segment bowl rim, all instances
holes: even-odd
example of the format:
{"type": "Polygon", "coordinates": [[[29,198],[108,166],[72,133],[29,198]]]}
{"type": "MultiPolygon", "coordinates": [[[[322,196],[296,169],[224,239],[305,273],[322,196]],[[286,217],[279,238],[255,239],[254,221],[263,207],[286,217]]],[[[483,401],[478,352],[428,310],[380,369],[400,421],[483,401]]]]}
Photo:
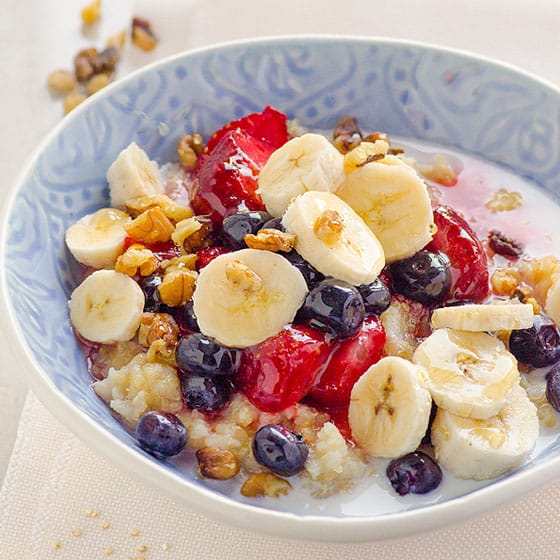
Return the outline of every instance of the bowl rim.
{"type": "Polygon", "coordinates": [[[370,516],[340,517],[297,514],[263,508],[241,502],[196,484],[160,466],[157,461],[148,458],[122,442],[77,407],[50,382],[28,348],[9,300],[5,264],[9,222],[17,196],[32,174],[40,156],[66,126],[100,100],[143,75],[151,73],[176,61],[215,51],[258,44],[331,42],[402,46],[430,51],[455,54],[473,61],[510,70],[524,80],[530,80],[560,96],[560,88],[547,80],[508,63],[464,50],[426,42],[396,38],[327,34],[295,34],[270,36],[222,42],[177,53],[146,65],[121,78],[82,103],[51,130],[29,157],[6,196],[1,215],[0,238],[0,307],[3,313],[4,332],[8,342],[7,347],[25,374],[32,390],[52,415],[92,449],[132,476],[163,492],[193,510],[243,529],[291,539],[327,542],[365,542],[405,536],[457,523],[494,508],[511,502],[553,481],[560,471],[560,455],[461,496],[439,503],[399,512],[370,516]]]}

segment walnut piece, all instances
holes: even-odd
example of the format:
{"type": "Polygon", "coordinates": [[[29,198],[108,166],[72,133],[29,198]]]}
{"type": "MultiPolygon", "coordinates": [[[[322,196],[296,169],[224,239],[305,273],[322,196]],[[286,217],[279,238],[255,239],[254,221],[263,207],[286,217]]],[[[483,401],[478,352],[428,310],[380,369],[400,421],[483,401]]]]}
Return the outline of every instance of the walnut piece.
{"type": "Polygon", "coordinates": [[[145,347],[149,347],[157,340],[163,340],[168,347],[173,347],[177,344],[179,333],[179,328],[174,318],[170,315],[166,313],[160,313],[144,312],[141,318],[140,325],[138,332],[138,342],[145,347]]]}
{"type": "Polygon", "coordinates": [[[113,344],[102,344],[97,348],[92,351],[88,360],[88,367],[92,375],[99,380],[106,378],[111,368],[120,369],[132,360],[138,354],[142,352],[142,347],[134,340],[130,341],[120,342],[113,344]]]}
{"type": "Polygon", "coordinates": [[[485,205],[491,212],[495,213],[505,211],[511,211],[522,205],[522,197],[521,193],[513,191],[509,191],[503,188],[502,188],[495,192],[493,196],[485,205]]]}
{"type": "Polygon", "coordinates": [[[177,223],[188,218],[192,217],[193,213],[190,207],[180,205],[164,194],[154,194],[131,199],[125,202],[125,207],[127,211],[132,217],[136,217],[145,211],[152,208],[160,208],[164,215],[172,221],[177,223]]]}
{"type": "Polygon", "coordinates": [[[522,262],[520,269],[522,279],[533,289],[535,299],[542,305],[544,305],[549,290],[556,281],[560,281],[560,260],[555,257],[550,255],[528,261],[522,262]]]}
{"type": "Polygon", "coordinates": [[[521,303],[526,303],[532,305],[534,314],[538,316],[541,312],[541,308],[539,304],[533,295],[532,289],[526,285],[520,284],[516,288],[511,295],[511,299],[512,298],[518,299],[521,303]]]}
{"type": "Polygon", "coordinates": [[[336,244],[340,238],[344,227],[343,219],[337,211],[327,209],[320,214],[315,220],[313,228],[316,237],[327,245],[332,246],[336,244]]]}
{"type": "Polygon", "coordinates": [[[175,354],[175,346],[168,346],[163,339],[157,339],[152,342],[146,354],[146,361],[149,363],[158,363],[170,366],[176,368],[177,366],[175,354]]]}
{"type": "Polygon", "coordinates": [[[391,140],[389,136],[386,132],[380,131],[376,131],[369,134],[363,138],[363,142],[367,142],[374,143],[378,140],[381,140],[387,143],[389,146],[388,154],[393,155],[398,155],[404,153],[404,149],[398,146],[394,146],[391,144],[391,140]]]}
{"type": "Polygon", "coordinates": [[[158,262],[156,257],[152,251],[139,244],[133,244],[121,255],[117,259],[115,266],[116,271],[132,277],[139,273],[142,276],[147,276],[153,273],[158,268],[158,262]]]}
{"type": "Polygon", "coordinates": [[[240,490],[241,494],[246,497],[251,497],[264,496],[278,498],[281,494],[286,495],[291,491],[292,487],[290,483],[286,480],[270,473],[261,472],[253,475],[245,481],[240,490]]]}
{"type": "Polygon", "coordinates": [[[67,95],[64,100],[64,113],[65,115],[69,113],[76,107],[84,101],[86,100],[87,96],[83,94],[78,91],[73,91],[67,95]]]}
{"type": "Polygon", "coordinates": [[[209,218],[202,216],[196,216],[182,221],[176,224],[175,230],[171,237],[175,245],[182,247],[187,252],[194,252],[209,246],[210,242],[210,235],[212,231],[212,223],[209,218]]]}
{"type": "Polygon", "coordinates": [[[175,228],[173,224],[160,208],[156,206],[145,211],[133,220],[125,225],[125,229],[130,237],[134,239],[148,244],[152,243],[169,241],[175,228]]]}
{"type": "Polygon", "coordinates": [[[86,25],[91,25],[98,21],[100,15],[101,7],[101,0],[93,0],[92,2],[83,8],[81,12],[81,16],[82,22],[86,25]]]}
{"type": "Polygon", "coordinates": [[[157,288],[159,292],[161,301],[165,304],[171,307],[178,307],[184,304],[191,299],[194,289],[196,283],[197,273],[186,268],[174,267],[166,271],[161,283],[157,288]]]}
{"type": "Polygon", "coordinates": [[[204,447],[196,451],[196,456],[199,466],[200,472],[203,477],[220,480],[226,480],[232,478],[238,474],[240,469],[240,465],[235,455],[230,450],[213,447],[204,447]]]}
{"type": "Polygon", "coordinates": [[[339,121],[335,127],[333,133],[333,141],[335,146],[341,153],[345,154],[360,144],[362,140],[362,133],[356,119],[350,116],[344,116],[339,121]]]}
{"type": "Polygon", "coordinates": [[[74,76],[71,72],[64,70],[55,70],[49,74],[47,81],[47,85],[53,92],[58,93],[68,93],[73,91],[77,86],[77,82],[74,76]]]}
{"type": "Polygon", "coordinates": [[[378,131],[374,132],[373,132],[366,136],[363,140],[365,142],[374,143],[378,140],[381,140],[385,142],[389,145],[391,144],[390,138],[386,132],[378,131]]]}
{"type": "Polygon", "coordinates": [[[242,262],[238,260],[234,260],[227,263],[225,269],[225,273],[228,280],[245,291],[250,292],[256,292],[262,289],[263,283],[262,279],[252,269],[242,262]]]}
{"type": "Polygon", "coordinates": [[[176,224],[175,229],[171,237],[171,238],[175,245],[179,246],[183,246],[185,240],[202,228],[202,224],[194,217],[191,217],[186,219],[182,220],[176,224]]]}
{"type": "Polygon", "coordinates": [[[98,70],[97,59],[98,53],[97,48],[91,47],[89,48],[83,49],[76,54],[74,59],[75,75],[77,80],[81,82],[87,82],[98,70]]]}
{"type": "Polygon", "coordinates": [[[265,250],[276,252],[280,251],[289,252],[293,249],[296,237],[294,234],[274,229],[265,228],[258,231],[256,235],[252,234],[246,234],[244,238],[245,242],[249,248],[265,250]]]}
{"type": "Polygon", "coordinates": [[[100,73],[95,75],[91,78],[87,84],[87,91],[88,95],[92,95],[98,91],[105,87],[109,84],[111,80],[111,76],[107,73],[100,73]]]}
{"type": "Polygon", "coordinates": [[[115,70],[120,57],[120,47],[116,46],[108,46],[104,49],[98,53],[96,62],[95,66],[96,70],[96,73],[106,73],[111,76],[115,70]]]}
{"type": "Polygon", "coordinates": [[[196,269],[197,254],[189,254],[188,255],[184,255],[170,259],[165,260],[160,264],[161,270],[168,271],[174,269],[186,269],[195,271],[196,269]]]}
{"type": "Polygon", "coordinates": [[[523,252],[523,247],[519,242],[507,236],[503,233],[497,230],[491,230],[488,234],[488,243],[490,248],[496,253],[508,258],[517,258],[521,256],[523,252]]]}
{"type": "Polygon", "coordinates": [[[195,167],[198,157],[203,150],[204,146],[204,142],[202,136],[199,134],[188,134],[180,137],[177,144],[177,152],[181,163],[189,169],[193,169],[195,167]]]}
{"type": "Polygon", "coordinates": [[[350,173],[360,167],[377,160],[383,159],[388,152],[389,148],[389,144],[383,140],[378,140],[373,143],[367,142],[363,142],[344,156],[344,169],[346,174],[350,173]]]}
{"type": "Polygon", "coordinates": [[[76,79],[80,82],[86,82],[95,75],[103,73],[110,75],[114,72],[119,58],[119,50],[114,47],[108,47],[100,52],[94,47],[89,47],[80,51],[75,55],[74,62],[74,66],[76,79]]]}
{"type": "Polygon", "coordinates": [[[158,43],[158,40],[152,29],[149,21],[137,17],[133,18],[131,35],[133,44],[141,49],[145,51],[150,51],[154,49],[158,43]]]}
{"type": "Polygon", "coordinates": [[[510,268],[497,268],[492,274],[490,280],[493,292],[497,295],[506,295],[511,296],[515,291],[519,285],[521,277],[519,272],[517,270],[510,268]]]}

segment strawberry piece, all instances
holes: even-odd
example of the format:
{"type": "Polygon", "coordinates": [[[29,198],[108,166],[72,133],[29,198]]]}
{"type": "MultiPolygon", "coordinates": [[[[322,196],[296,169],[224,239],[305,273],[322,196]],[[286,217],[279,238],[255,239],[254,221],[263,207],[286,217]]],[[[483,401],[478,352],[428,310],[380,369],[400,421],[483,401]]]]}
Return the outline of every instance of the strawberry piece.
{"type": "Polygon", "coordinates": [[[364,372],[381,358],[386,338],[384,328],[378,316],[372,316],[365,319],[361,328],[355,335],[339,344],[338,348],[334,352],[327,367],[309,393],[309,397],[322,406],[332,407],[349,404],[351,391],[355,383],[364,372]]]}
{"type": "Polygon", "coordinates": [[[231,252],[226,248],[222,246],[215,245],[200,250],[196,252],[197,257],[197,261],[196,265],[198,271],[206,266],[213,260],[217,257],[223,254],[231,252]]]}
{"type": "Polygon", "coordinates": [[[447,206],[436,206],[434,210],[434,221],[438,229],[431,242],[426,246],[427,250],[435,252],[440,251],[447,255],[451,263],[452,281],[449,300],[468,300],[474,302],[482,302],[489,294],[489,277],[487,257],[481,242],[469,225],[457,212],[447,206]]]}
{"type": "Polygon", "coordinates": [[[233,129],[240,129],[248,135],[259,140],[269,144],[275,149],[286,143],[289,138],[287,127],[287,120],[286,115],[269,106],[267,106],[262,113],[253,113],[229,123],[214,133],[206,144],[203,154],[208,154],[212,152],[223,136],[233,129]]]}
{"type": "Polygon", "coordinates": [[[297,325],[287,325],[280,333],[244,350],[236,379],[237,386],[247,397],[251,403],[261,410],[267,412],[278,412],[295,404],[307,394],[326,366],[332,347],[326,342],[324,334],[311,328],[297,325]]]}
{"type": "Polygon", "coordinates": [[[191,204],[197,214],[208,214],[213,222],[219,225],[227,214],[243,209],[256,210],[265,210],[261,197],[256,193],[258,174],[275,148],[271,145],[255,138],[240,129],[236,128],[228,131],[221,139],[210,154],[205,158],[198,172],[191,204]]]}

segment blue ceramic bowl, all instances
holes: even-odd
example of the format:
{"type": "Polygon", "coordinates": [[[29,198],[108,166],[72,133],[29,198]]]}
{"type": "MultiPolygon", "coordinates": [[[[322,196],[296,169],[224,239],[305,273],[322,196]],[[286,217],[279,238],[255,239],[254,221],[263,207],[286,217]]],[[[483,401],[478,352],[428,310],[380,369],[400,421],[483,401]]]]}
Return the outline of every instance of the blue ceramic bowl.
{"type": "Polygon", "coordinates": [[[120,150],[134,140],[160,163],[174,158],[177,136],[195,130],[206,136],[229,120],[272,104],[311,129],[331,129],[341,115],[353,114],[366,126],[397,136],[442,144],[471,154],[478,154],[526,178],[554,197],[560,192],[560,93],[552,86],[508,66],[454,51],[424,45],[375,39],[314,36],[238,42],[181,54],[141,70],[100,92],[74,111],[49,135],[25,169],[4,212],[1,253],[3,328],[29,374],[31,386],[53,414],[87,443],[125,469],[210,516],[261,531],[294,538],[351,541],[384,538],[443,525],[517,497],[552,479],[560,468],[560,453],[553,444],[541,448],[528,465],[511,475],[489,483],[451,483],[435,496],[424,497],[371,499],[343,496],[317,502],[298,490],[285,500],[244,501],[227,484],[209,485],[197,480],[194,468],[159,462],[145,454],[90,388],[91,380],[69,324],[66,302],[77,281],[77,269],[64,246],[64,231],[81,216],[109,203],[105,172],[120,150]]]}

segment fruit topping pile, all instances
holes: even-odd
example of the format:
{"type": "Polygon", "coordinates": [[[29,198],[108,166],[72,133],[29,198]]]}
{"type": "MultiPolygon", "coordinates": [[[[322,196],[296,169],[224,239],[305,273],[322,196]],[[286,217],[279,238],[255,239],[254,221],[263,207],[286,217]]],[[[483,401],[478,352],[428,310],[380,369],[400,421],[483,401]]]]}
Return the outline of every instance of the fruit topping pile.
{"type": "MultiPolygon", "coordinates": [[[[197,132],[178,139],[179,177],[171,186],[159,166],[134,142],[121,152],[107,172],[111,205],[81,218],[66,231],[67,248],[84,268],[84,278],[69,300],[70,319],[96,380],[92,387],[134,433],[141,448],[162,460],[189,452],[197,459],[199,476],[222,480],[236,478],[245,497],[277,496],[291,492],[293,476],[307,483],[316,497],[346,490],[374,471],[399,494],[432,492],[446,475],[479,480],[496,477],[524,463],[537,441],[540,417],[550,426],[560,405],[560,262],[555,258],[531,259],[524,255],[521,243],[494,229],[482,240],[457,209],[441,205],[434,195],[436,174],[414,165],[382,132],[363,135],[355,119],[345,116],[335,128],[333,139],[314,133],[290,135],[285,114],[270,107],[227,124],[204,142],[197,132]],[[536,399],[530,378],[536,368],[547,368],[546,387],[536,399]]],[[[459,188],[459,182],[446,176],[445,188],[459,188]]]]}

